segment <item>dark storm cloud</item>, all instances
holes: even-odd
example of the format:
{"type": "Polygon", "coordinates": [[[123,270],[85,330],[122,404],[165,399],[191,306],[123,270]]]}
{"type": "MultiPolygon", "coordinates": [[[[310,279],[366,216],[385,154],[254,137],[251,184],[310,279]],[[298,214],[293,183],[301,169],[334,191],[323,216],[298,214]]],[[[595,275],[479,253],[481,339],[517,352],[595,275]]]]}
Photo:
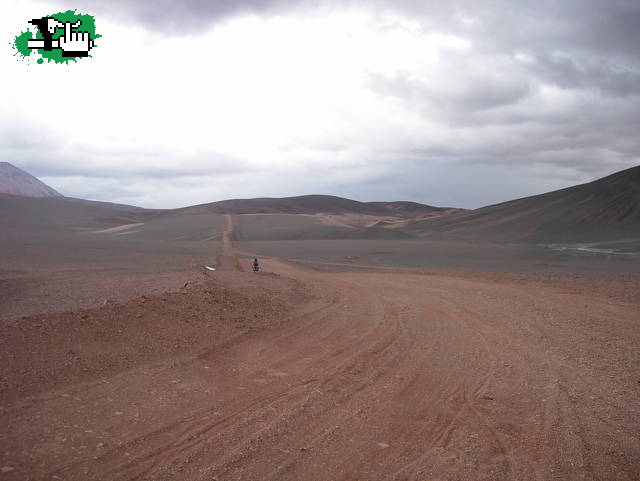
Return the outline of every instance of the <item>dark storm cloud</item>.
{"type": "Polygon", "coordinates": [[[516,2],[512,0],[491,0],[480,2],[473,0],[461,0],[446,2],[431,0],[292,0],[111,0],[107,6],[97,0],[78,0],[79,8],[101,9],[114,15],[132,15],[138,22],[154,28],[170,25],[182,25],[187,30],[192,26],[215,22],[233,15],[244,13],[270,13],[274,11],[288,11],[298,8],[307,9],[357,7],[367,8],[373,11],[392,10],[420,15],[425,23],[436,23],[449,22],[448,28],[472,30],[481,34],[485,41],[520,49],[530,47],[532,43],[544,49],[561,44],[591,52],[637,58],[640,41],[640,3],[635,0],[524,0],[516,2]],[[460,22],[463,16],[477,18],[479,22],[468,29],[460,22]]]}
{"type": "Polygon", "coordinates": [[[547,0],[531,2],[483,2],[485,9],[474,9],[471,5],[467,11],[472,17],[475,10],[479,15],[480,22],[467,31],[478,46],[487,50],[513,54],[521,52],[529,55],[533,61],[528,70],[531,74],[554,83],[563,88],[596,88],[605,95],[622,96],[640,93],[640,3],[635,0],[566,0],[561,2],[547,0]]]}
{"type": "Polygon", "coordinates": [[[486,15],[488,21],[482,29],[482,36],[497,45],[508,46],[513,49],[525,49],[532,48],[542,51],[565,50],[616,57],[623,59],[638,59],[638,46],[640,42],[640,33],[637,27],[640,17],[640,4],[634,0],[565,0],[560,2],[552,0],[521,2],[498,2],[497,9],[489,2],[492,7],[486,15]]]}
{"type": "Polygon", "coordinates": [[[625,97],[640,94],[640,71],[616,65],[607,59],[597,57],[573,58],[561,55],[545,55],[541,54],[536,57],[537,65],[534,71],[541,78],[562,88],[595,88],[604,95],[625,97]]]}

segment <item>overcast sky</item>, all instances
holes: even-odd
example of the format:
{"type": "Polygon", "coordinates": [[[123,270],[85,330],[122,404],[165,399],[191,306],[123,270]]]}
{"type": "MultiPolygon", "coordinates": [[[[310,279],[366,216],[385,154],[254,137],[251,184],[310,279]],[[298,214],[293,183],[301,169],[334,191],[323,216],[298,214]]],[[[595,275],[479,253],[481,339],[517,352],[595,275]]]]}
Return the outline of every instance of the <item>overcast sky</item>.
{"type": "Polygon", "coordinates": [[[0,17],[1,32],[6,35],[0,60],[0,158],[32,173],[65,195],[154,207],[175,207],[230,198],[329,194],[364,200],[411,200],[434,205],[472,208],[585,182],[640,163],[640,2],[636,0],[489,0],[485,1],[373,0],[297,1],[287,0],[77,0],[73,1],[9,0],[0,17]],[[9,45],[13,37],[28,27],[27,20],[71,8],[94,15],[100,39],[92,57],[68,66],[18,60],[9,45]]]}

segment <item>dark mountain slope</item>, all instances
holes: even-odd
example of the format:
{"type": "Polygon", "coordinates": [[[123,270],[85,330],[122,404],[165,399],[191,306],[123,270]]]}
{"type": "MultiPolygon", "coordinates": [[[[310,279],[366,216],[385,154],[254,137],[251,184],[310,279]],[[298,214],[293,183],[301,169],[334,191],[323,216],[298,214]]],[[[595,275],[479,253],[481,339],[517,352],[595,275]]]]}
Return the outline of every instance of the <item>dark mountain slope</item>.
{"type": "Polygon", "coordinates": [[[615,240],[640,237],[640,165],[592,182],[548,193],[520,199],[436,219],[417,222],[403,230],[416,235],[481,240],[522,240],[538,242],[581,242],[615,240]]]}
{"type": "Polygon", "coordinates": [[[127,222],[137,222],[146,211],[142,209],[130,206],[62,197],[53,197],[39,198],[0,194],[0,227],[21,227],[56,228],[83,227],[98,227],[123,224],[127,222]],[[124,210],[127,206],[131,211],[124,210]]]}

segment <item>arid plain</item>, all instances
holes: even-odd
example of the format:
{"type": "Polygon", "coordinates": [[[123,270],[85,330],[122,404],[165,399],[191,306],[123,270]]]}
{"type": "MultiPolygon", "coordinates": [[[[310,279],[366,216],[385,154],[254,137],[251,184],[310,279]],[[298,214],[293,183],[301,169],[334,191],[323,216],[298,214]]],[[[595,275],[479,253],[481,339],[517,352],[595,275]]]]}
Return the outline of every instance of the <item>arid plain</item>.
{"type": "MultiPolygon", "coordinates": [[[[604,230],[608,235],[552,240],[553,219],[546,218],[547,230],[533,226],[524,214],[516,220],[530,224],[541,238],[514,239],[507,224],[483,231],[477,215],[491,217],[493,212],[379,212],[380,206],[328,206],[336,200],[318,197],[259,213],[237,203],[165,211],[129,210],[62,199],[32,199],[0,195],[2,265],[0,269],[0,446],[2,479],[13,480],[562,480],[640,480],[640,256],[635,248],[638,204],[600,220],[591,206],[593,225],[581,218],[581,232],[604,230]],[[252,257],[260,257],[261,273],[249,272],[252,257]],[[608,221],[621,226],[618,237],[610,236],[608,221]],[[435,228],[415,235],[422,222],[435,228]]],[[[525,213],[537,208],[537,199],[525,205],[525,213]]]]}

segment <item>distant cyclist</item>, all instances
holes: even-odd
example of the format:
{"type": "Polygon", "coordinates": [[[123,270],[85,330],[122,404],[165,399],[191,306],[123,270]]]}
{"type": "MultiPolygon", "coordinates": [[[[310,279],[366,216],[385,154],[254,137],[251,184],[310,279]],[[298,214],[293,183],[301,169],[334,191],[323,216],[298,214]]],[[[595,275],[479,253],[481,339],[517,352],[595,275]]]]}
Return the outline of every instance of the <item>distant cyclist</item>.
{"type": "Polygon", "coordinates": [[[254,272],[258,272],[259,270],[259,263],[257,258],[254,258],[253,263],[253,270],[254,272]]]}

